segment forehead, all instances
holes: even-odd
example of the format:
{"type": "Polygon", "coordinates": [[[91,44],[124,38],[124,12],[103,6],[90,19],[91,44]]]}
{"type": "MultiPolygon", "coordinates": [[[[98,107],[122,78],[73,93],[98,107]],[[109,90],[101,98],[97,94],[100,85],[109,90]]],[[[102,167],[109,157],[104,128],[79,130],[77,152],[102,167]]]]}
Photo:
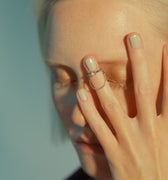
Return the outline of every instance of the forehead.
{"type": "Polygon", "coordinates": [[[48,56],[46,57],[54,59],[57,61],[61,59],[61,61],[66,61],[68,58],[70,63],[72,57],[74,63],[74,58],[79,59],[83,58],[85,55],[93,53],[99,57],[105,60],[112,59],[127,59],[127,57],[123,41],[124,36],[132,31],[136,31],[142,33],[146,30],[144,25],[142,29],[142,23],[145,24],[142,12],[137,8],[134,7],[130,4],[119,1],[107,0],[102,1],[92,0],[62,0],[55,4],[52,12],[48,28],[48,39],[47,37],[48,44],[47,48],[48,56]]]}

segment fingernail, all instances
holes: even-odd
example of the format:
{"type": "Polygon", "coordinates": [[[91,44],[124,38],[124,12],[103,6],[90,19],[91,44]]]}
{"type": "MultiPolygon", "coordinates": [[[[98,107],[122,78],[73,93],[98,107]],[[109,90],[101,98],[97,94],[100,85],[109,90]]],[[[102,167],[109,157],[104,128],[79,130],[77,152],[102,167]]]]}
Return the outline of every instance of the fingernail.
{"type": "Polygon", "coordinates": [[[91,71],[96,70],[97,66],[96,68],[96,64],[93,58],[87,58],[89,59],[85,60],[85,63],[88,70],[91,71]]]}
{"type": "Polygon", "coordinates": [[[140,48],[141,46],[141,41],[139,36],[135,34],[133,35],[129,38],[130,44],[132,48],[140,48]]]}
{"type": "Polygon", "coordinates": [[[79,91],[78,89],[78,93],[79,97],[82,101],[86,101],[87,99],[86,94],[84,89],[80,89],[79,91]]]}

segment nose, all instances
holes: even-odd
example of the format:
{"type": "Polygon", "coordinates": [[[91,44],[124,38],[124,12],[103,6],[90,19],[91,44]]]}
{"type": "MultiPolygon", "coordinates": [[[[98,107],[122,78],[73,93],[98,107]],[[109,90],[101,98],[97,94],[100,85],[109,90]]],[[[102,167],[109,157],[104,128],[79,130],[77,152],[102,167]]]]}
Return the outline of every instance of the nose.
{"type": "Polygon", "coordinates": [[[71,132],[69,135],[73,138],[71,139],[77,139],[79,137],[83,139],[84,140],[89,141],[90,139],[94,139],[95,137],[95,136],[91,130],[86,120],[83,115],[81,110],[80,109],[79,105],[76,105],[72,114],[72,118],[73,126],[72,125],[70,133],[71,132]]]}
{"type": "Polygon", "coordinates": [[[87,123],[80,109],[79,105],[76,105],[74,108],[72,115],[72,117],[71,117],[74,124],[81,127],[85,127],[87,123]]]}

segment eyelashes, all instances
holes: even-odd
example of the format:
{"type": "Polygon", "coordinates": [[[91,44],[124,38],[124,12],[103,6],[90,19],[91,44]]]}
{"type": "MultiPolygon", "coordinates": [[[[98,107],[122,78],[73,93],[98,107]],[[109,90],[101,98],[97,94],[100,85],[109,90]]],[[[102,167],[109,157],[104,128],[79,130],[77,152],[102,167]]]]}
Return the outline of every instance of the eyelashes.
{"type": "Polygon", "coordinates": [[[52,86],[54,86],[54,89],[58,90],[60,89],[72,87],[75,88],[73,87],[77,87],[78,82],[76,78],[76,77],[68,75],[68,77],[66,74],[66,79],[63,75],[64,78],[60,78],[61,75],[55,70],[52,70],[52,86]]]}
{"type": "MultiPolygon", "coordinates": [[[[61,81],[56,81],[54,84],[55,88],[58,89],[67,88],[71,87],[73,88],[77,88],[78,84],[78,80],[67,80],[63,82],[61,81]]],[[[126,89],[127,87],[127,83],[118,83],[117,81],[111,80],[107,80],[110,86],[112,86],[118,88],[126,89]]]]}
{"type": "Polygon", "coordinates": [[[59,81],[56,81],[54,85],[56,89],[58,89],[71,86],[76,87],[78,83],[77,80],[68,80],[63,82],[59,81]]]}
{"type": "MultiPolygon", "coordinates": [[[[58,71],[54,69],[53,71],[52,69],[52,85],[54,86],[55,90],[61,90],[66,88],[67,89],[71,88],[76,89],[77,89],[79,85],[79,81],[77,77],[74,73],[72,75],[72,72],[67,71],[66,74],[66,78],[62,75],[60,74],[63,74],[58,72],[60,71],[58,71]]],[[[107,79],[108,82],[111,87],[116,88],[120,88],[125,90],[131,82],[132,81],[127,81],[121,82],[111,79],[107,79]]]]}
{"type": "Polygon", "coordinates": [[[126,82],[128,81],[124,82],[119,82],[114,80],[108,79],[110,80],[107,80],[110,86],[116,87],[124,89],[124,90],[128,88],[128,85],[132,82],[130,81],[126,82]]]}

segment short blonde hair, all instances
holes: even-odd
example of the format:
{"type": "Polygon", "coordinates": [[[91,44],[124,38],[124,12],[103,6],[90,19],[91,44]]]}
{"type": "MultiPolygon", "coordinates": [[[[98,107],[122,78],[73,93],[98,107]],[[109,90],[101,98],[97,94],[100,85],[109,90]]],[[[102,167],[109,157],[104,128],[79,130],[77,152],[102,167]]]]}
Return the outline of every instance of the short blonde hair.
{"type": "MultiPolygon", "coordinates": [[[[136,7],[137,3],[141,3],[141,4],[143,8],[142,10],[146,13],[146,17],[149,23],[153,26],[155,31],[163,38],[166,38],[168,41],[168,0],[128,0],[128,2],[134,4],[136,7]]],[[[48,15],[50,11],[56,2],[60,1],[58,0],[35,0],[35,9],[37,25],[40,47],[43,58],[45,58],[45,34],[46,26],[48,15]]]]}
{"type": "Polygon", "coordinates": [[[43,58],[45,59],[45,35],[47,20],[49,13],[56,2],[60,0],[35,0],[35,14],[37,23],[37,27],[39,43],[41,52],[43,58]]]}

